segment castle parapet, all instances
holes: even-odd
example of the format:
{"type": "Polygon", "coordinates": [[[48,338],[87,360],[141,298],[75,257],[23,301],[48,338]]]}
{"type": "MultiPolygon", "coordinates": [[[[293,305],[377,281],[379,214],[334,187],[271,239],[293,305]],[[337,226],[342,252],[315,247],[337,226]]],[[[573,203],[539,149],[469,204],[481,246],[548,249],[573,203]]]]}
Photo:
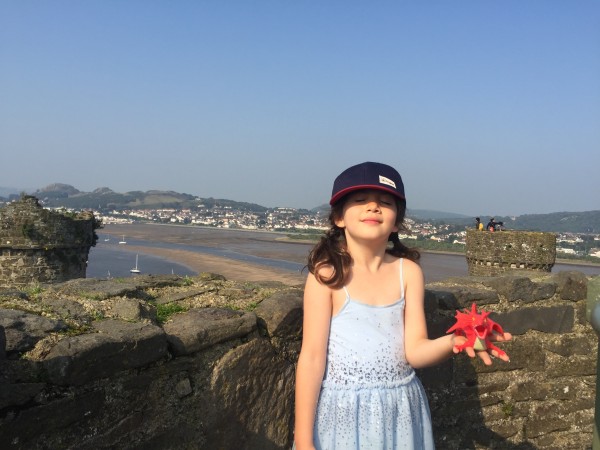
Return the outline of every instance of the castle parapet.
{"type": "Polygon", "coordinates": [[[550,272],[555,262],[556,256],[556,234],[547,232],[515,231],[509,231],[491,232],[468,229],[466,240],[466,253],[469,275],[476,276],[496,276],[515,271],[529,271],[550,272]]]}
{"type": "Polygon", "coordinates": [[[20,199],[0,209],[0,285],[5,287],[26,285],[32,283],[49,283],[60,282],[75,278],[85,278],[90,247],[95,245],[97,237],[94,231],[100,225],[91,212],[69,215],[44,209],[34,196],[24,196],[20,199]]]}

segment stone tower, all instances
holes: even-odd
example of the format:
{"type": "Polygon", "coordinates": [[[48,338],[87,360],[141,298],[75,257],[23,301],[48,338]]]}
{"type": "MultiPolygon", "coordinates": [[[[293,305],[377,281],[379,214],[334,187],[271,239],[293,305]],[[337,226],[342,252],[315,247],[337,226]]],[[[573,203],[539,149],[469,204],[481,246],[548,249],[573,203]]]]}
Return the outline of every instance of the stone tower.
{"type": "Polygon", "coordinates": [[[65,214],[44,209],[34,196],[22,196],[20,200],[11,203],[0,209],[0,287],[23,286],[32,283],[47,283],[60,282],[75,278],[85,278],[89,249],[96,244],[97,237],[94,230],[101,226],[92,213],[88,212],[77,214],[65,214]]]}
{"type": "Polygon", "coordinates": [[[533,271],[550,272],[555,262],[556,256],[556,234],[547,232],[509,231],[490,232],[468,229],[466,240],[466,253],[469,275],[476,276],[495,276],[517,271],[533,271]]]}

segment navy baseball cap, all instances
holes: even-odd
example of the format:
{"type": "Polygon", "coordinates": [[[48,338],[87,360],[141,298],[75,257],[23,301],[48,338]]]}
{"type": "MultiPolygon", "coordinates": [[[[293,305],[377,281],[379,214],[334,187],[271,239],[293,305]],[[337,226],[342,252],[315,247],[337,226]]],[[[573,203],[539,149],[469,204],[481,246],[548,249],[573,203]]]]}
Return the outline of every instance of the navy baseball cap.
{"type": "Polygon", "coordinates": [[[405,199],[404,188],[400,174],[393,168],[385,164],[372,162],[366,162],[350,167],[343,172],[335,179],[332,192],[332,196],[329,203],[333,205],[344,196],[354,191],[364,189],[375,189],[385,191],[401,199],[405,199]]]}

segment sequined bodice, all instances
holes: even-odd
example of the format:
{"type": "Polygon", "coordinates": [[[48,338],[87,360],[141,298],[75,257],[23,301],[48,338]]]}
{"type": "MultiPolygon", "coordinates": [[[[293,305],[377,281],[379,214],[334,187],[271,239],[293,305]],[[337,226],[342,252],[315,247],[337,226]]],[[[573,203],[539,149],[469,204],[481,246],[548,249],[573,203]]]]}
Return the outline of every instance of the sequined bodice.
{"type": "Polygon", "coordinates": [[[323,385],[333,387],[386,387],[404,383],[414,375],[414,371],[406,361],[404,346],[404,297],[393,304],[382,306],[374,306],[362,303],[347,296],[346,301],[340,312],[332,318],[328,348],[327,367],[323,385]]]}

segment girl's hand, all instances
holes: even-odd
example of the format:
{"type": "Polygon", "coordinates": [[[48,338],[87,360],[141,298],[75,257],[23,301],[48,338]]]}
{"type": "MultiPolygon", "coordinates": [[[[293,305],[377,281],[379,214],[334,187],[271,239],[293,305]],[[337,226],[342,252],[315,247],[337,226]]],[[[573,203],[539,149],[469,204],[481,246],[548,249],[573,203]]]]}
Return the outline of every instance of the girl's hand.
{"type": "MultiPolygon", "coordinates": [[[[485,365],[492,365],[492,358],[499,358],[509,363],[510,359],[506,353],[500,354],[496,350],[492,349],[491,352],[488,350],[475,351],[473,347],[465,347],[465,351],[469,357],[474,358],[475,356],[479,356],[485,365]]],[[[459,336],[453,335],[453,352],[457,354],[461,351],[457,348],[468,341],[464,336],[459,336]]],[[[494,333],[490,340],[499,342],[512,340],[512,335],[509,333],[504,333],[502,334],[494,333]]]]}

